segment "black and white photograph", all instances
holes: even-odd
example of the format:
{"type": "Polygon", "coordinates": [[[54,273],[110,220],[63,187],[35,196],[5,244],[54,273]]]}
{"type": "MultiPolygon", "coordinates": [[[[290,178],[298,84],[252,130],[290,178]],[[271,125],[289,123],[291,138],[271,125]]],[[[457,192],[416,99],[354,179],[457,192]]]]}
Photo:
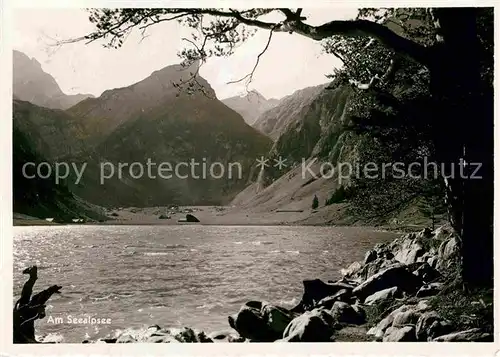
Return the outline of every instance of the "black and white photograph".
{"type": "Polygon", "coordinates": [[[11,137],[12,183],[12,260],[11,323],[4,319],[4,328],[12,330],[12,344],[224,343],[315,342],[427,342],[495,342],[494,317],[494,7],[367,7],[353,2],[300,8],[247,8],[218,1],[214,8],[146,7],[11,7],[10,48],[2,48],[12,59],[12,96],[1,100],[12,107],[11,125],[2,135],[11,137]]]}

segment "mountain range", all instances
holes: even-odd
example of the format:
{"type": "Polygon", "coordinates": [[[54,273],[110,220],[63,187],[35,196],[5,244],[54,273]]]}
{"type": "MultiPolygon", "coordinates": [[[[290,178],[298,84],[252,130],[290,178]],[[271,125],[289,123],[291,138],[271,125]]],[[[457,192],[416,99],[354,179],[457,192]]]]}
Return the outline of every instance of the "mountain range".
{"type": "Polygon", "coordinates": [[[41,64],[34,58],[30,58],[22,52],[13,50],[13,87],[14,97],[19,100],[28,101],[36,105],[54,109],[67,109],[86,98],[93,97],[91,94],[82,94],[68,95],[63,92],[53,77],[49,74],[43,71],[41,64]]]}
{"type": "MultiPolygon", "coordinates": [[[[65,110],[52,108],[56,98],[60,98],[59,91],[45,91],[44,88],[59,88],[54,79],[40,69],[39,62],[32,60],[27,62],[24,55],[16,54],[14,60],[14,83],[19,78],[35,73],[26,83],[33,83],[31,100],[27,100],[25,87],[15,85],[13,110],[15,126],[36,153],[50,162],[88,163],[82,181],[75,185],[75,177],[71,176],[65,181],[71,192],[89,202],[107,207],[126,206],[144,207],[154,205],[185,204],[226,204],[248,184],[254,174],[255,158],[268,153],[272,143],[268,137],[249,126],[238,113],[229,108],[216,98],[215,93],[206,80],[199,76],[195,77],[198,88],[190,93],[183,87],[193,75],[191,68],[180,65],[173,65],[154,72],[143,80],[130,86],[106,91],[96,99],[88,97],[65,110]],[[185,179],[174,177],[170,179],[143,177],[132,177],[130,170],[112,177],[101,184],[101,163],[108,162],[113,165],[139,163],[145,165],[148,160],[158,164],[165,162],[175,165],[193,160],[210,165],[216,162],[227,167],[232,163],[240,163],[243,177],[197,179],[193,178],[185,179]],[[48,104],[42,106],[38,98],[44,98],[48,104]],[[16,64],[17,59],[21,59],[21,65],[16,64]]],[[[18,149],[16,140],[14,147],[14,157],[18,158],[18,149]]]]}
{"type": "MultiPolygon", "coordinates": [[[[30,95],[23,85],[14,85],[14,156],[17,163],[26,156],[42,158],[51,162],[70,162],[80,166],[87,163],[85,173],[77,184],[74,172],[64,182],[65,201],[72,197],[78,204],[97,205],[107,207],[142,207],[176,205],[233,205],[248,211],[265,212],[280,210],[310,210],[312,198],[316,194],[323,203],[343,184],[337,174],[329,178],[301,177],[302,162],[311,163],[311,171],[319,172],[322,162],[335,163],[352,159],[356,153],[356,140],[345,128],[349,100],[352,89],[348,86],[340,86],[332,89],[327,84],[297,90],[292,94],[280,99],[267,99],[255,90],[244,96],[218,100],[213,89],[207,81],[196,73],[196,63],[188,67],[181,64],[170,65],[154,72],[143,80],[126,87],[107,90],[98,97],[82,96],[81,100],[68,107],[61,107],[61,92],[55,80],[42,70],[38,62],[20,53],[14,54],[14,82],[32,83],[30,95]],[[225,166],[237,162],[241,165],[243,177],[197,179],[192,177],[184,178],[137,177],[128,169],[101,182],[101,165],[104,161],[115,169],[121,164],[137,163],[144,167],[148,160],[156,164],[167,162],[173,165],[193,161],[210,165],[216,161],[225,166]],[[286,164],[279,169],[271,165],[264,170],[257,167],[256,159],[260,157],[265,157],[272,161],[282,159],[286,164]],[[26,155],[25,147],[29,147],[31,155],[26,155]]],[[[38,188],[21,179],[15,188],[17,210],[22,214],[28,212],[27,206],[33,207],[38,188]],[[23,200],[27,193],[30,198],[28,206],[23,200]]],[[[323,222],[327,221],[333,207],[320,204],[318,217],[323,222]]]]}
{"type": "Polygon", "coordinates": [[[254,125],[255,121],[264,113],[270,109],[274,108],[279,104],[280,100],[272,98],[273,99],[267,99],[261,94],[257,90],[252,90],[244,96],[236,96],[221,100],[223,103],[240,114],[249,125],[254,125]]]}

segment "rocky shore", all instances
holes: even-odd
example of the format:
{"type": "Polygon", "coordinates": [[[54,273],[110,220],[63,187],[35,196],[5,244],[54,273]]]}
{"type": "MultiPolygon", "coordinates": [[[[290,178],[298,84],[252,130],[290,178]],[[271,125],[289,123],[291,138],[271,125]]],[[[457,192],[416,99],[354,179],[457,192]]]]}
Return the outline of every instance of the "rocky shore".
{"type": "Polygon", "coordinates": [[[345,341],[385,341],[389,342],[418,341],[452,342],[457,341],[493,341],[493,290],[464,293],[460,281],[460,265],[459,242],[446,225],[435,230],[425,229],[417,233],[408,233],[389,243],[379,244],[367,252],[363,261],[355,262],[341,271],[342,277],[339,281],[304,280],[304,291],[300,303],[291,310],[262,301],[248,301],[233,315],[228,317],[229,331],[207,333],[186,327],[182,329],[168,329],[155,325],[142,330],[124,332],[116,337],[82,342],[87,343],[133,343],[137,342],[156,343],[187,342],[322,342],[345,341]]]}

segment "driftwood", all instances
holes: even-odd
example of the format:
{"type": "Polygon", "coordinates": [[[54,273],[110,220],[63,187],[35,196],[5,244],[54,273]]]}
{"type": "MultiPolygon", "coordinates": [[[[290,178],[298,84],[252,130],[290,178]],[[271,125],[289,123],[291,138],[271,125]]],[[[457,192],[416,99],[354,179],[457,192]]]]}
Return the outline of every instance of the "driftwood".
{"type": "Polygon", "coordinates": [[[29,278],[24,285],[21,294],[21,296],[14,306],[13,317],[13,343],[37,343],[35,336],[34,322],[38,319],[43,319],[45,316],[45,311],[46,303],[54,293],[60,293],[61,286],[54,285],[32,296],[33,287],[37,279],[37,268],[35,265],[24,270],[22,274],[28,274],[29,278]]]}

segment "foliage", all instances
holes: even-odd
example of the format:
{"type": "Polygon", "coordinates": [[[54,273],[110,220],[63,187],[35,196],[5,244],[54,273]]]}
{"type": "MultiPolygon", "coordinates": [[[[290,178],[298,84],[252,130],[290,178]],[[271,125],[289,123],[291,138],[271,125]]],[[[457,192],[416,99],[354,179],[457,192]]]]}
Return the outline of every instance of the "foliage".
{"type": "Polygon", "coordinates": [[[319,204],[319,200],[317,196],[315,195],[313,199],[312,205],[311,206],[313,210],[318,208],[319,204]]]}
{"type": "Polygon", "coordinates": [[[332,193],[330,197],[326,200],[325,205],[330,205],[336,203],[340,203],[352,197],[355,193],[355,189],[351,187],[346,187],[342,185],[332,193]]]}

